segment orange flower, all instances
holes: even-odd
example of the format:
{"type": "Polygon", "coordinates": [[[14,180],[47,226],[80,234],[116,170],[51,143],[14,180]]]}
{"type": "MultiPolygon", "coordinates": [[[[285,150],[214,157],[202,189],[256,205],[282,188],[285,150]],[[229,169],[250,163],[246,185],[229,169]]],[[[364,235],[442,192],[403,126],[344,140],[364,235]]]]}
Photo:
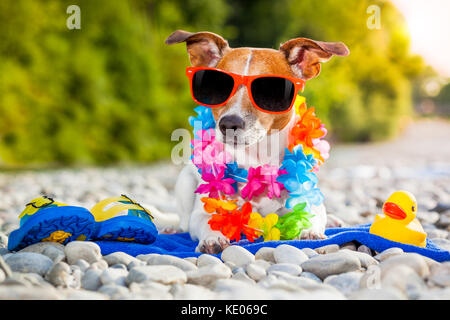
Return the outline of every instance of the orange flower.
{"type": "Polygon", "coordinates": [[[322,129],[322,125],[320,119],[315,116],[315,111],[314,107],[307,109],[304,103],[298,107],[299,119],[291,130],[289,140],[290,144],[297,145],[303,143],[309,147],[314,147],[312,139],[317,139],[323,137],[325,134],[322,129]]]}
{"type": "Polygon", "coordinates": [[[212,215],[210,220],[208,222],[212,230],[219,231],[230,240],[240,241],[241,237],[241,233],[244,233],[249,241],[253,241],[254,239],[258,237],[257,230],[249,226],[248,225],[249,219],[252,212],[252,207],[250,203],[246,201],[241,209],[237,209],[230,211],[226,211],[224,210],[212,215]]]}
{"type": "Polygon", "coordinates": [[[204,210],[208,213],[212,213],[223,210],[228,211],[229,211],[233,210],[237,208],[236,204],[237,200],[221,200],[218,198],[214,198],[204,197],[200,199],[204,204],[204,210]]]}
{"type": "Polygon", "coordinates": [[[319,162],[319,164],[323,164],[324,160],[320,153],[320,151],[314,148],[314,144],[313,139],[318,139],[324,137],[327,132],[322,129],[323,125],[320,120],[315,114],[315,107],[307,108],[306,103],[302,103],[296,106],[296,112],[298,116],[298,119],[291,131],[289,135],[289,144],[288,149],[292,152],[293,148],[297,145],[302,145],[305,154],[312,154],[319,162]]]}

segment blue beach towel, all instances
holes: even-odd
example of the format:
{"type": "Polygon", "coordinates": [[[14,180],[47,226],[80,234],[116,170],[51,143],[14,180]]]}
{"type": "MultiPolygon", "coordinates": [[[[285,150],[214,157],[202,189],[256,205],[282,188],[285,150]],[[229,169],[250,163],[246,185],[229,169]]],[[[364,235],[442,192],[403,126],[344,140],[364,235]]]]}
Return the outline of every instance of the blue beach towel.
{"type": "MultiPolygon", "coordinates": [[[[332,244],[336,244],[341,245],[352,241],[356,241],[376,251],[380,252],[393,247],[398,247],[402,249],[406,252],[414,252],[435,260],[439,262],[450,261],[450,252],[442,249],[435,245],[431,240],[427,240],[427,246],[423,248],[391,241],[369,233],[370,224],[344,228],[331,228],[324,231],[328,238],[323,240],[299,240],[277,241],[264,241],[251,242],[247,240],[242,240],[234,244],[239,245],[245,248],[253,254],[263,247],[276,247],[282,244],[287,244],[299,248],[316,248],[332,244]]],[[[196,257],[202,254],[194,251],[199,241],[192,241],[188,233],[182,233],[168,235],[162,234],[158,235],[156,241],[149,245],[127,242],[105,241],[99,241],[95,242],[100,246],[103,256],[117,251],[121,251],[133,256],[152,253],[172,255],[182,258],[189,257],[196,257]]]]}

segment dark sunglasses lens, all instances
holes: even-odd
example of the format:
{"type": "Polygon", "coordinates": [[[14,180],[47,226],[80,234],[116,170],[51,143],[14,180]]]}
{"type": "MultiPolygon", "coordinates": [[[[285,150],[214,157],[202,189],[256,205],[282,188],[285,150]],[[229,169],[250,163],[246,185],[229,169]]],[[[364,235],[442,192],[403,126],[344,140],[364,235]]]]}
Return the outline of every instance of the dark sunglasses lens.
{"type": "Polygon", "coordinates": [[[234,86],[234,82],[233,78],[229,75],[225,73],[219,71],[213,70],[198,70],[194,75],[192,81],[192,88],[193,94],[196,100],[202,103],[209,105],[218,105],[223,103],[227,100],[231,93],[234,86]]]}
{"type": "Polygon", "coordinates": [[[254,80],[251,85],[251,90],[253,98],[258,107],[265,110],[273,112],[282,112],[288,110],[293,100],[295,92],[295,87],[291,80],[278,77],[262,77],[254,80]]]}

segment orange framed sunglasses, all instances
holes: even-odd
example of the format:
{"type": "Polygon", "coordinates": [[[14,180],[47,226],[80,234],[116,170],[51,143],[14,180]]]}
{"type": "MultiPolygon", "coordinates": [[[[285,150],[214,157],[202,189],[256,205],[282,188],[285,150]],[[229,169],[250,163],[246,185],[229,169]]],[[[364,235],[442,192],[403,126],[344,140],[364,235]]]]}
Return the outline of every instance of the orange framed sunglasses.
{"type": "Polygon", "coordinates": [[[198,104],[209,107],[220,107],[226,104],[236,92],[239,86],[243,85],[247,87],[248,94],[253,105],[258,109],[264,112],[269,113],[276,114],[288,112],[293,107],[297,93],[304,90],[305,80],[297,78],[272,74],[257,75],[247,76],[225,71],[220,69],[207,67],[187,67],[186,74],[189,79],[192,98],[198,104]]]}

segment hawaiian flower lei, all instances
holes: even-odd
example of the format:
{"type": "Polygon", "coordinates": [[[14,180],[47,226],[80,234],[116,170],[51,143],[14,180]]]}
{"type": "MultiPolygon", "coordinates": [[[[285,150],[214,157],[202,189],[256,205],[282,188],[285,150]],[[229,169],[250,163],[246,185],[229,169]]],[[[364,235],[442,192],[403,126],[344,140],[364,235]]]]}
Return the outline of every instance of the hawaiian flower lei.
{"type": "Polygon", "coordinates": [[[247,169],[239,168],[236,162],[232,162],[232,156],[226,152],[223,144],[215,139],[215,121],[210,108],[201,105],[194,109],[198,116],[189,118],[189,123],[194,129],[194,138],[191,143],[193,150],[192,161],[197,167],[204,182],[196,189],[195,193],[208,194],[208,197],[201,198],[206,213],[211,215],[209,222],[212,230],[221,231],[228,239],[238,241],[243,233],[250,242],[263,236],[265,241],[274,240],[290,240],[295,238],[305,229],[311,226],[309,219],[314,216],[310,213],[312,205],[320,205],[323,201],[323,195],[317,186],[318,180],[315,173],[328,157],[330,147],[327,141],[321,139],[326,136],[327,131],[321,121],[316,116],[313,108],[307,108],[304,97],[297,95],[295,103],[296,116],[295,123],[289,134],[289,144],[282,161],[281,167],[266,165],[247,169]],[[280,217],[273,213],[263,217],[258,212],[252,212],[252,206],[249,201],[260,196],[264,195],[270,198],[279,197],[284,189],[289,194],[285,206],[292,211],[280,217]],[[232,200],[226,197],[236,195],[239,189],[237,184],[242,184],[241,197],[248,200],[239,208],[236,200],[232,200]]]}

